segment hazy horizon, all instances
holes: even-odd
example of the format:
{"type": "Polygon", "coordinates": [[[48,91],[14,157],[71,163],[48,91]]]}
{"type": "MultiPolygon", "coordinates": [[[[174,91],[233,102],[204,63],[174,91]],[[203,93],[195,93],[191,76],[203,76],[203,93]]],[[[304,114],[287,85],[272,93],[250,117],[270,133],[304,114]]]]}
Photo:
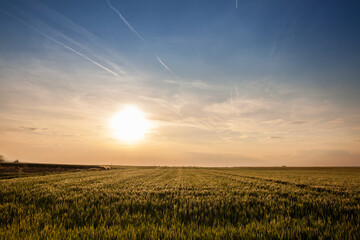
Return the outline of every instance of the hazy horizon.
{"type": "Polygon", "coordinates": [[[355,1],[321,1],[236,1],[127,1],[108,0],[84,1],[45,1],[5,0],[0,3],[0,154],[11,160],[23,162],[78,164],[102,164],[148,166],[202,166],[206,167],[257,166],[360,166],[360,8],[360,4],[355,1]],[[120,115],[127,108],[128,113],[120,115]]]}

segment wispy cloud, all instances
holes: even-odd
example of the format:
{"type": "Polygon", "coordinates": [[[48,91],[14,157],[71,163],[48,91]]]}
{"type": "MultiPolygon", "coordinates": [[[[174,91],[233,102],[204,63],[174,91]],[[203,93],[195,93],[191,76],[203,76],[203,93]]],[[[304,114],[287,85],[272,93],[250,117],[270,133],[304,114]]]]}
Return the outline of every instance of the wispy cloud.
{"type": "Polygon", "coordinates": [[[175,75],[169,67],[155,54],[156,57],[159,62],[167,71],[171,73],[175,76],[175,75]]]}
{"type": "Polygon", "coordinates": [[[290,122],[290,124],[295,125],[299,125],[304,124],[309,122],[307,121],[302,120],[298,120],[296,121],[290,122]]]}
{"type": "Polygon", "coordinates": [[[2,9],[0,9],[0,11],[1,11],[12,18],[21,23],[27,26],[35,31],[40,34],[52,41],[65,48],[79,56],[83,58],[97,66],[102,69],[115,76],[118,76],[118,74],[108,68],[96,61],[92,59],[86,55],[80,52],[60,41],[47,34],[34,26],[22,20],[10,13],[2,9]]]}
{"type": "Polygon", "coordinates": [[[112,10],[117,14],[128,27],[137,37],[144,41],[146,41],[132,26],[122,15],[110,2],[111,1],[107,0],[107,3],[112,10]]]}
{"type": "MultiPolygon", "coordinates": [[[[121,19],[128,27],[137,37],[143,41],[148,45],[149,45],[147,41],[143,38],[139,32],[135,30],[135,29],[123,16],[111,3],[109,0],[106,0],[109,6],[121,19]]],[[[155,56],[158,62],[170,73],[175,76],[174,72],[168,67],[156,53],[153,49],[153,51],[155,56]]]]}
{"type": "Polygon", "coordinates": [[[271,136],[268,138],[273,139],[282,139],[282,137],[280,136],[271,136]]]}
{"type": "MultiPolygon", "coordinates": [[[[44,32],[65,43],[73,48],[83,52],[89,57],[100,63],[118,74],[127,75],[124,69],[124,66],[130,67],[129,62],[122,58],[120,54],[115,52],[107,46],[105,46],[102,40],[90,32],[82,26],[79,25],[67,17],[53,9],[41,3],[34,0],[36,4],[32,4],[32,8],[40,14],[42,20],[34,18],[32,20],[36,26],[44,32]],[[119,61],[123,65],[119,66],[119,61]]],[[[32,16],[36,15],[35,11],[32,15],[32,16]]]]}

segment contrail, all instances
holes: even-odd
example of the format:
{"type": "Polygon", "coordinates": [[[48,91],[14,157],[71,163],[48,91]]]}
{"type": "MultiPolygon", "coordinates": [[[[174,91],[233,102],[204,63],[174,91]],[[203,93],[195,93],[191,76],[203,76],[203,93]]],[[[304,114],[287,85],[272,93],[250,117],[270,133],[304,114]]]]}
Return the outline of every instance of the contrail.
{"type": "Polygon", "coordinates": [[[113,7],[109,0],[106,0],[110,8],[116,13],[135,35],[136,35],[142,40],[146,42],[146,40],[134,29],[131,25],[121,14],[117,9],[113,7]]]}
{"type": "Polygon", "coordinates": [[[236,0],[236,8],[238,8],[238,0],[236,0]]]}
{"type": "Polygon", "coordinates": [[[164,68],[175,76],[175,75],[169,67],[155,54],[155,56],[159,62],[164,68]]]}
{"type": "Polygon", "coordinates": [[[99,67],[115,76],[119,76],[118,74],[104,66],[90,58],[74,49],[59,41],[44,33],[43,34],[43,35],[56,43],[57,43],[67,49],[82,57],[87,60],[99,67]]]}
{"type": "Polygon", "coordinates": [[[229,83],[230,89],[230,96],[231,110],[232,115],[234,112],[234,108],[233,95],[232,86],[232,82],[230,79],[229,83]]]}
{"type": "Polygon", "coordinates": [[[35,31],[40,34],[54,42],[69,50],[79,56],[80,56],[85,59],[99,67],[111,74],[115,76],[118,76],[118,74],[106,67],[92,59],[85,55],[81,53],[67,45],[59,41],[47,34],[28,23],[20,19],[6,11],[2,9],[0,9],[0,11],[1,11],[12,18],[21,23],[27,26],[35,31]]]}
{"type": "MultiPolygon", "coordinates": [[[[135,30],[132,26],[121,14],[110,2],[109,0],[106,0],[109,6],[121,19],[129,28],[136,36],[147,44],[149,43],[135,30]]],[[[172,70],[158,57],[156,53],[154,53],[155,56],[159,63],[169,72],[173,75],[176,76],[172,70]]]]}
{"type": "MultiPolygon", "coordinates": [[[[54,33],[48,34],[57,39],[62,39],[66,40],[67,44],[86,53],[91,53],[86,55],[90,57],[93,56],[96,61],[102,63],[102,65],[111,67],[116,73],[126,75],[125,71],[122,67],[106,58],[102,57],[102,55],[95,54],[93,50],[88,48],[89,44],[94,44],[93,48],[94,47],[103,54],[111,55],[114,56],[113,51],[109,52],[109,49],[105,47],[97,37],[89,32],[85,29],[63,15],[62,14],[35,0],[36,4],[35,6],[37,10],[53,21],[57,24],[61,25],[69,29],[69,35],[79,36],[84,39],[87,44],[81,43],[84,41],[76,41],[73,39],[53,28],[49,24],[45,24],[45,27],[50,27],[48,28],[61,36],[57,37],[54,33]]],[[[123,63],[127,64],[123,59],[116,55],[117,58],[120,58],[123,63]]],[[[51,33],[45,29],[43,31],[51,33]]],[[[38,27],[39,29],[43,29],[42,27],[38,27]]]]}
{"type": "Polygon", "coordinates": [[[230,90],[230,94],[231,106],[231,112],[234,113],[234,108],[233,97],[232,90],[230,90]]]}

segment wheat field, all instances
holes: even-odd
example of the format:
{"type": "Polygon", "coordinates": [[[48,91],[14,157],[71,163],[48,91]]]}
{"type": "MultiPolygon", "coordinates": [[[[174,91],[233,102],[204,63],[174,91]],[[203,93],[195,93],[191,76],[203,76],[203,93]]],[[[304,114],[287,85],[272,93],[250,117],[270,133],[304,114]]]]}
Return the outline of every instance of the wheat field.
{"type": "Polygon", "coordinates": [[[138,167],[119,167],[111,170],[71,172],[0,180],[0,239],[7,239],[358,239],[360,235],[360,168],[204,168],[138,167]]]}

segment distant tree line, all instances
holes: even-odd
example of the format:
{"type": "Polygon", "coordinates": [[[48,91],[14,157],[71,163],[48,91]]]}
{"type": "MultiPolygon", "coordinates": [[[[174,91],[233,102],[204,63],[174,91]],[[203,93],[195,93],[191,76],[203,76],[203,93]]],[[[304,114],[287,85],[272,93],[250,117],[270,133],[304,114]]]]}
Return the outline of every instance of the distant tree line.
{"type": "MultiPolygon", "coordinates": [[[[0,162],[5,162],[7,160],[5,156],[4,155],[0,155],[0,162]]],[[[19,163],[19,160],[17,159],[13,162],[15,163],[19,163]]]]}

